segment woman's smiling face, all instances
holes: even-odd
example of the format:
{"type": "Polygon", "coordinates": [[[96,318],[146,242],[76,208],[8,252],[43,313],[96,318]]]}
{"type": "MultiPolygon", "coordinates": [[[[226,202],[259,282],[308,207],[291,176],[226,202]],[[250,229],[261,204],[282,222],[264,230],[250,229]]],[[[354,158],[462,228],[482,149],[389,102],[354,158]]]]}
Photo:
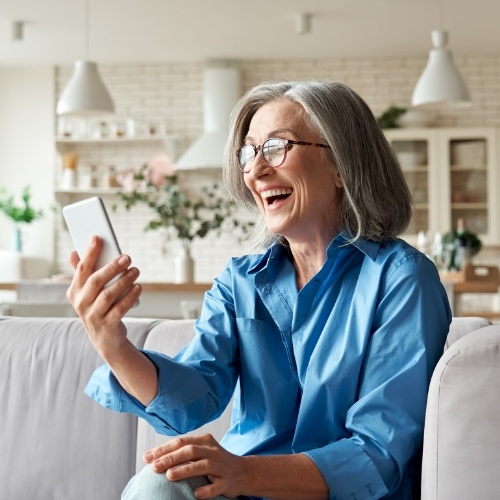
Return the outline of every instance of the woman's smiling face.
{"type": "MultiPolygon", "coordinates": [[[[244,179],[266,221],[269,231],[283,236],[291,242],[322,237],[330,238],[339,232],[339,191],[343,185],[341,179],[323,160],[322,149],[317,147],[293,145],[286,155],[286,159],[281,166],[275,168],[268,165],[259,152],[249,172],[244,174],[244,179]]],[[[277,100],[263,105],[255,114],[251,120],[245,143],[255,146],[262,145],[268,138],[278,138],[316,143],[323,143],[323,139],[309,129],[304,119],[302,107],[297,103],[286,100],[277,100]]]]}

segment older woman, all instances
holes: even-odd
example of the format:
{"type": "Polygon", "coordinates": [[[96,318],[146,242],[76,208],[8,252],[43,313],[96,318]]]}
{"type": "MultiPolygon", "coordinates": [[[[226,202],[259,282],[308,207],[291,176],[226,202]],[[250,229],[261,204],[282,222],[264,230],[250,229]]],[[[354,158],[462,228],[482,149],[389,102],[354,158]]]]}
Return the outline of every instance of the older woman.
{"type": "Polygon", "coordinates": [[[147,420],[158,432],[172,436],[192,430],[220,415],[235,392],[232,425],[220,444],[210,435],[180,437],[144,454],[148,466],[131,480],[124,493],[124,499],[210,498],[341,499],[411,498],[411,483],[422,439],[428,382],[442,350],[452,314],[433,262],[398,238],[411,219],[411,198],[398,162],[367,105],[356,93],[340,83],[309,82],[259,85],[242,98],[234,111],[224,167],[226,184],[236,199],[258,210],[257,240],[266,251],[231,260],[206,295],[193,342],[175,358],[138,350],[127,340],[122,318],[139,296],[138,273],[126,255],[96,273],[92,272],[101,244],[96,238],[79,265],[75,254],[70,258],[77,271],[68,295],[86,327],[91,341],[107,363],[95,372],[85,392],[111,409],[133,413],[147,420]],[[103,289],[110,278],[127,270],[114,286],[103,289]],[[130,286],[128,294],[115,304],[116,299],[130,286]]]}

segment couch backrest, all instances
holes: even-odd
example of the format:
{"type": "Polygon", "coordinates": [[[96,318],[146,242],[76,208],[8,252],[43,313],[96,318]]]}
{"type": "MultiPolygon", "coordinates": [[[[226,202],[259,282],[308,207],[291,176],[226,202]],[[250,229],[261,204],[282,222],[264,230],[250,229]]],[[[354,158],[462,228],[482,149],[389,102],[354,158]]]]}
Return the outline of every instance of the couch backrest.
{"type": "MultiPolygon", "coordinates": [[[[0,499],[5,500],[36,499],[43,500],[103,500],[118,499],[123,488],[135,471],[136,417],[107,411],[83,395],[83,389],[91,373],[102,361],[92,347],[78,319],[18,318],[0,318],[0,499]]],[[[155,325],[155,321],[135,320],[129,329],[129,338],[138,345],[142,346],[149,330],[155,325]]]]}
{"type": "MultiPolygon", "coordinates": [[[[149,333],[145,342],[144,347],[146,349],[163,353],[172,356],[176,355],[194,336],[194,320],[165,320],[155,326],[149,333]]],[[[145,451],[163,443],[172,438],[171,437],[157,434],[150,425],[141,419],[138,420],[137,441],[136,470],[138,471],[144,467],[144,463],[142,457],[145,451]]],[[[230,423],[231,405],[228,405],[225,411],[217,420],[207,424],[195,431],[195,433],[210,432],[213,436],[220,440],[228,428],[230,423]]]]}
{"type": "MultiPolygon", "coordinates": [[[[13,318],[0,318],[0,499],[5,500],[32,498],[43,500],[107,500],[117,498],[130,477],[143,466],[142,455],[144,451],[165,441],[168,437],[157,435],[143,420],[106,410],[83,395],[83,389],[94,369],[103,363],[90,344],[79,320],[66,318],[13,318]]],[[[424,468],[427,472],[426,491],[433,491],[437,465],[446,474],[450,492],[453,485],[450,478],[475,477],[482,481],[490,479],[492,466],[499,470],[500,434],[498,430],[500,382],[500,324],[490,330],[485,328],[454,342],[438,364],[431,388],[429,403],[439,407],[430,411],[424,455],[424,468]],[[435,459],[436,449],[449,460],[449,465],[442,467],[435,459]],[[434,429],[450,431],[433,436],[434,429]],[[445,399],[436,399],[435,391],[442,393],[445,399]],[[446,383],[442,388],[435,378],[446,383]]],[[[130,339],[138,346],[172,355],[176,354],[194,335],[193,320],[155,320],[126,318],[130,339]]],[[[449,335],[451,340],[489,323],[485,320],[455,318],[449,335]]],[[[229,406],[221,417],[196,432],[208,431],[220,438],[228,427],[230,419],[229,406]]],[[[455,498],[495,498],[470,495],[455,498]]],[[[425,500],[436,500],[438,496],[426,496],[425,500]]],[[[439,500],[452,497],[439,496],[439,500]]]]}

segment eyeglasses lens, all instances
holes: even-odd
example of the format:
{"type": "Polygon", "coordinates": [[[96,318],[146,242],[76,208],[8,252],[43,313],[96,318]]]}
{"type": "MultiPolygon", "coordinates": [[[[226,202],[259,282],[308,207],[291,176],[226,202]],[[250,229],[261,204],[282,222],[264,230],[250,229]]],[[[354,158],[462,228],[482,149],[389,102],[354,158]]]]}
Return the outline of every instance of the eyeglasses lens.
{"type": "Polygon", "coordinates": [[[280,165],[284,160],[285,148],[286,146],[284,142],[278,139],[268,139],[262,146],[262,153],[265,159],[271,166],[276,167],[280,165]]]}
{"type": "Polygon", "coordinates": [[[242,169],[246,170],[249,166],[248,164],[255,158],[255,152],[253,148],[253,146],[244,146],[239,150],[238,159],[239,163],[242,169]]]}
{"type": "MultiPolygon", "coordinates": [[[[284,160],[286,152],[286,142],[279,139],[268,139],[262,144],[261,149],[263,157],[268,164],[274,167],[280,166],[284,160]]],[[[258,153],[258,147],[247,145],[241,148],[238,152],[238,161],[241,169],[245,172],[249,172],[252,163],[258,153]]]]}

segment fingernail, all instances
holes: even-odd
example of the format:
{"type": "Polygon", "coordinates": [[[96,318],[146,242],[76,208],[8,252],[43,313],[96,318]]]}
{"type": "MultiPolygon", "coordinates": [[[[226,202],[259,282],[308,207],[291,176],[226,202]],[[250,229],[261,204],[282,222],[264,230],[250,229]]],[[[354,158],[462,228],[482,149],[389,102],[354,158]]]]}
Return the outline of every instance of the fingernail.
{"type": "Polygon", "coordinates": [[[145,462],[150,462],[153,458],[153,453],[151,452],[146,452],[143,457],[145,462]]]}
{"type": "Polygon", "coordinates": [[[119,258],[118,263],[120,265],[125,265],[129,263],[130,261],[129,257],[127,255],[123,255],[119,258]]]}

